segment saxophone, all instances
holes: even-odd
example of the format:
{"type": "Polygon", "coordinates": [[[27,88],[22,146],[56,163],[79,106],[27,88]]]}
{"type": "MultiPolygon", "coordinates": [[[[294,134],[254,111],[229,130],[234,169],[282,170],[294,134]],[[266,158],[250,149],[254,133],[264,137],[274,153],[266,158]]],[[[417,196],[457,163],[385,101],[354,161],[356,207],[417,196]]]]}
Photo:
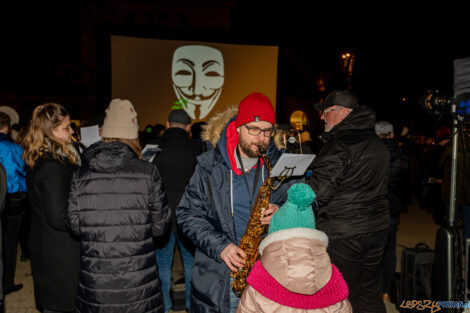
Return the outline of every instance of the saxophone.
{"type": "Polygon", "coordinates": [[[234,293],[240,298],[246,286],[246,279],[249,274],[252,267],[259,257],[259,246],[263,236],[267,231],[268,225],[263,225],[260,220],[264,212],[264,209],[268,208],[274,182],[274,178],[270,177],[271,167],[271,163],[263,152],[261,156],[268,170],[268,177],[259,189],[255,201],[254,206],[252,207],[248,223],[244,234],[240,242],[240,248],[245,251],[247,257],[246,262],[242,268],[235,272],[232,271],[230,275],[233,279],[232,285],[231,286],[234,293]]]}

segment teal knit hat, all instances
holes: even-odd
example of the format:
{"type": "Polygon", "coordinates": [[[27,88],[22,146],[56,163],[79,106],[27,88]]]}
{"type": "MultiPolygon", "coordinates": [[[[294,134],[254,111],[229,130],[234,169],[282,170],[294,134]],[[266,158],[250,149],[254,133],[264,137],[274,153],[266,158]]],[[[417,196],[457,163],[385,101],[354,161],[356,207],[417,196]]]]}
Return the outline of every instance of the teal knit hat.
{"type": "Polygon", "coordinates": [[[287,192],[288,196],[287,200],[273,216],[269,225],[269,229],[268,234],[281,230],[286,229],[301,227],[315,229],[315,219],[312,207],[311,205],[316,196],[314,192],[310,186],[304,183],[296,183],[289,188],[287,192]]]}

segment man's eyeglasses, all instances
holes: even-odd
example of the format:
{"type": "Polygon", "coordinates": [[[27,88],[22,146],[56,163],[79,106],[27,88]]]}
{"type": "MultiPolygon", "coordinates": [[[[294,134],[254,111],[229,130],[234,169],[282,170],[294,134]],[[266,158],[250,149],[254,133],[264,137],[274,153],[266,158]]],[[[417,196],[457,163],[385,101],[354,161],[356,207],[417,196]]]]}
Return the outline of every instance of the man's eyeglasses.
{"type": "Polygon", "coordinates": [[[249,134],[253,136],[257,136],[263,132],[263,135],[266,137],[272,137],[274,133],[274,129],[273,128],[265,129],[261,129],[257,127],[251,127],[245,124],[244,125],[247,129],[249,134]]]}
{"type": "Polygon", "coordinates": [[[338,111],[343,109],[343,107],[338,107],[340,108],[336,108],[325,110],[323,110],[322,115],[325,117],[328,112],[334,111],[338,111]]]}

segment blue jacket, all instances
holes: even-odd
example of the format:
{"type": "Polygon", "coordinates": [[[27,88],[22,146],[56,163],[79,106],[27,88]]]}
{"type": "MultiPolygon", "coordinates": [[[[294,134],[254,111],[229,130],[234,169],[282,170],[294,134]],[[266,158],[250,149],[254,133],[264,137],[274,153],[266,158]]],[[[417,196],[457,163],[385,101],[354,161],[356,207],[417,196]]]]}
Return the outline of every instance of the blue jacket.
{"type": "MultiPolygon", "coordinates": [[[[211,137],[213,148],[198,157],[198,164],[176,211],[178,224],[183,232],[196,246],[194,269],[192,277],[191,302],[191,312],[217,312],[224,313],[228,312],[231,288],[230,283],[230,271],[220,256],[223,249],[231,243],[237,244],[242,233],[237,235],[232,214],[234,199],[240,202],[238,198],[247,196],[244,180],[237,175],[238,170],[233,170],[233,163],[230,159],[234,152],[230,147],[235,140],[226,129],[235,129],[230,124],[236,111],[228,110],[225,114],[213,119],[209,123],[206,134],[211,137]],[[236,194],[237,190],[243,191],[236,194]]],[[[279,189],[272,193],[271,203],[283,204],[287,197],[286,191],[292,182],[284,182],[279,189]]],[[[282,153],[272,141],[267,152],[267,156],[274,165],[282,153]]],[[[267,169],[263,166],[263,176],[267,178],[267,169]]]]}
{"type": "Polygon", "coordinates": [[[26,190],[25,176],[26,176],[25,166],[25,162],[22,158],[23,148],[17,144],[11,142],[6,134],[0,132],[0,161],[3,165],[6,171],[7,175],[7,193],[25,192],[26,190]]]}

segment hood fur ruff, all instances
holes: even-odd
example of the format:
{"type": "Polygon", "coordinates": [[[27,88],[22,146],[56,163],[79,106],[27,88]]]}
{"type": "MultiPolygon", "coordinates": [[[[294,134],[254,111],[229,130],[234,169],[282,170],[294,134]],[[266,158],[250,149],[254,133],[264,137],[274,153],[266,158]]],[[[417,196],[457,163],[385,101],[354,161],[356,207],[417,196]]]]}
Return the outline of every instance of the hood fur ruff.
{"type": "MultiPolygon", "coordinates": [[[[209,141],[214,149],[216,148],[219,141],[222,133],[230,120],[237,115],[238,111],[238,106],[230,106],[225,111],[219,112],[214,115],[208,120],[206,125],[203,126],[203,130],[201,134],[202,141],[209,141]]],[[[273,138],[274,142],[276,146],[279,150],[285,149],[285,146],[283,142],[282,130],[277,130],[273,138]]]]}

